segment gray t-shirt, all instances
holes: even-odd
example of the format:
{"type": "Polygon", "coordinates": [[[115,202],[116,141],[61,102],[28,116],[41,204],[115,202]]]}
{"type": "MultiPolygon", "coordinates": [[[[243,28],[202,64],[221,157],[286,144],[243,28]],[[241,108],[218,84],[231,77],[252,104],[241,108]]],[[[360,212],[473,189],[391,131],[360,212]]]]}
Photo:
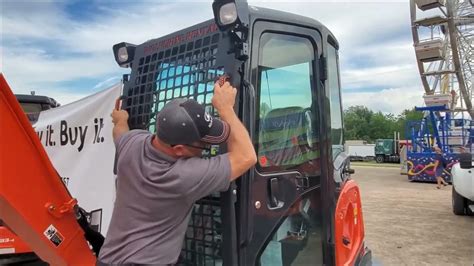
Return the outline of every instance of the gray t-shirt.
{"type": "Polygon", "coordinates": [[[99,255],[99,260],[104,263],[111,264],[142,264],[163,265],[176,263],[181,249],[190,215],[195,201],[214,192],[228,190],[231,172],[229,159],[226,153],[209,159],[195,157],[175,159],[161,152],[152,146],[152,140],[153,136],[150,132],[142,130],[131,130],[116,140],[116,148],[118,155],[117,190],[115,203],[112,217],[104,244],[99,255]]]}

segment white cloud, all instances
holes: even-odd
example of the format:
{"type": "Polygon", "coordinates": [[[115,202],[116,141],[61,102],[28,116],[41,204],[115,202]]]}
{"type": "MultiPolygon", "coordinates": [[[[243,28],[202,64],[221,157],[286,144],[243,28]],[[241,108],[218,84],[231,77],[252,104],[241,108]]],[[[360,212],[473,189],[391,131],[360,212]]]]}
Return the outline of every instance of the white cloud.
{"type": "Polygon", "coordinates": [[[420,79],[417,74],[417,68],[413,65],[394,65],[392,66],[376,67],[356,69],[352,69],[342,72],[342,88],[356,89],[371,88],[378,86],[382,88],[412,85],[420,83],[420,79]]]}
{"type": "MultiPolygon", "coordinates": [[[[5,22],[0,35],[6,37],[8,42],[2,50],[1,57],[0,71],[4,72],[15,93],[29,93],[33,87],[35,90],[46,91],[51,97],[68,99],[66,90],[61,83],[86,78],[109,78],[114,75],[114,81],[121,78],[120,73],[127,73],[129,70],[118,67],[114,60],[112,52],[112,45],[119,42],[125,41],[139,44],[149,39],[160,36],[205,20],[212,16],[211,10],[195,16],[194,12],[199,13],[195,3],[187,14],[182,13],[183,4],[169,3],[162,5],[153,5],[148,2],[135,5],[125,10],[100,8],[104,16],[98,16],[94,20],[79,22],[72,20],[65,12],[58,3],[33,3],[31,6],[21,2],[17,3],[10,2],[7,11],[2,11],[2,17],[5,22]],[[39,12],[29,12],[36,8],[39,12]],[[193,19],[182,19],[187,16],[193,19]]],[[[105,81],[94,86],[93,90],[99,90],[109,83],[105,81]]],[[[71,92],[72,100],[84,94],[71,92]]],[[[83,88],[89,90],[92,88],[83,88]]]]}
{"type": "Polygon", "coordinates": [[[5,51],[4,66],[4,71],[11,74],[12,78],[22,78],[32,82],[48,82],[69,80],[77,78],[82,78],[93,77],[110,73],[117,68],[114,59],[102,54],[85,55],[85,56],[70,58],[58,58],[41,50],[28,49],[24,50],[10,49],[5,51]]]}
{"type": "Polygon", "coordinates": [[[343,102],[344,110],[350,106],[360,105],[365,106],[372,110],[388,113],[398,114],[407,109],[411,109],[415,106],[423,106],[423,97],[422,99],[423,91],[419,87],[415,87],[405,87],[385,89],[377,92],[347,93],[343,93],[343,102]]]}

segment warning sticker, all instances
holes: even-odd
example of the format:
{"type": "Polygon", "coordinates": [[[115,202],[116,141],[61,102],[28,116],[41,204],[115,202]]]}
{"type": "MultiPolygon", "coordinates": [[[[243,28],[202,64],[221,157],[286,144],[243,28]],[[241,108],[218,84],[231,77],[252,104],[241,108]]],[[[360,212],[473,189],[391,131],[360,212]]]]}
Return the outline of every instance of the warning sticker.
{"type": "Polygon", "coordinates": [[[51,225],[44,231],[44,235],[56,246],[58,246],[63,242],[64,238],[62,234],[52,225],[51,225]]]}

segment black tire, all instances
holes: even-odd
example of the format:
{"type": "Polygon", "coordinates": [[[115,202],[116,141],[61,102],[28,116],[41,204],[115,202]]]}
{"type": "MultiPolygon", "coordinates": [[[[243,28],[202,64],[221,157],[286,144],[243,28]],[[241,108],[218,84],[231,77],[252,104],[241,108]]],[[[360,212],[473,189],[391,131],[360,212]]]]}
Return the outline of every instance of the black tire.
{"type": "Polygon", "coordinates": [[[466,200],[464,197],[457,193],[453,185],[452,187],[452,203],[453,213],[457,215],[463,215],[465,214],[466,204],[466,200]]]}
{"type": "Polygon", "coordinates": [[[376,160],[377,163],[383,163],[384,161],[384,156],[382,155],[377,155],[375,160],[376,160]]]}

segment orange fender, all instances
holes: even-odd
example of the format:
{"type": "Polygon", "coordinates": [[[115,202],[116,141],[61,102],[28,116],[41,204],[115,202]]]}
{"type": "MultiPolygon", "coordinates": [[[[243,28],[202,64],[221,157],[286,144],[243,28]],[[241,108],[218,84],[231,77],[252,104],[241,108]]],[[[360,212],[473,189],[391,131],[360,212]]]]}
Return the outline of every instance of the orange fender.
{"type": "Polygon", "coordinates": [[[354,180],[348,180],[343,186],[336,206],[335,219],[335,239],[336,261],[336,265],[354,265],[359,253],[363,249],[364,243],[364,227],[360,192],[358,186],[354,180]]]}

